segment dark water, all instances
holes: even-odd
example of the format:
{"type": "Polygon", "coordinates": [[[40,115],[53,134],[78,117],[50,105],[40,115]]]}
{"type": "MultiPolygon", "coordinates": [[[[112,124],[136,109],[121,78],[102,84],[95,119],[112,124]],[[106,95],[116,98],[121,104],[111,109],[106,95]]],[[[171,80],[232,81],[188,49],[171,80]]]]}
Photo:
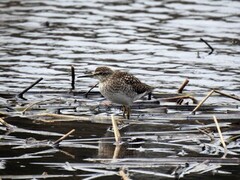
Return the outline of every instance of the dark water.
{"type": "MultiPolygon", "coordinates": [[[[182,82],[187,78],[191,81],[186,88],[186,92],[197,95],[198,101],[214,87],[226,93],[240,95],[240,22],[240,1],[210,0],[197,1],[191,0],[176,1],[170,0],[161,1],[153,0],[120,1],[110,0],[91,0],[87,1],[75,0],[18,0],[14,1],[6,0],[0,0],[0,74],[1,94],[20,92],[30,84],[43,76],[43,80],[32,90],[36,91],[67,91],[71,88],[70,79],[70,66],[74,65],[77,75],[82,75],[102,65],[110,66],[116,69],[123,69],[135,75],[140,79],[155,87],[155,93],[175,93],[182,82]],[[206,40],[214,49],[213,53],[209,55],[210,49],[200,38],[206,40]]],[[[0,177],[6,178],[10,175],[41,175],[44,171],[51,175],[69,175],[79,179],[87,178],[78,176],[94,172],[84,170],[71,171],[61,167],[65,162],[74,163],[88,163],[84,160],[88,158],[105,157],[110,158],[114,152],[113,137],[106,148],[101,148],[101,141],[95,140],[91,147],[83,146],[78,139],[106,137],[107,130],[110,125],[104,124],[81,122],[38,123],[17,117],[4,120],[24,130],[29,130],[34,132],[14,132],[6,136],[3,126],[1,130],[1,146],[0,177]],[[34,153],[49,149],[49,148],[12,149],[17,146],[24,144],[25,140],[30,137],[40,140],[55,140],[73,128],[76,129],[71,141],[66,141],[62,148],[69,154],[58,152],[43,153],[43,157],[23,158],[8,160],[2,157],[17,157],[30,153],[34,153]],[[45,131],[59,134],[43,135],[34,131],[45,131]],[[106,149],[106,155],[99,150],[106,149]],[[71,147],[75,140],[76,148],[71,147]]],[[[55,106],[77,106],[82,103],[91,104],[97,104],[99,99],[91,99],[63,94],[29,94],[27,97],[29,101],[17,103],[14,108],[39,100],[62,96],[64,103],[56,103],[55,106]],[[75,99],[79,99],[76,104],[75,99]]],[[[176,155],[181,149],[166,146],[172,154],[150,151],[151,153],[132,150],[129,146],[120,157],[145,158],[156,158],[176,155]]],[[[131,132],[156,132],[176,130],[175,122],[168,121],[155,125],[142,125],[130,126],[124,131],[131,132]]],[[[227,174],[214,176],[210,173],[206,175],[197,175],[197,178],[222,179],[231,177],[236,179],[240,177],[238,166],[227,166],[223,170],[232,172],[231,176],[227,174]]],[[[76,90],[81,91],[87,91],[96,81],[91,79],[82,79],[76,81],[76,90]]],[[[239,105],[239,101],[220,97],[211,98],[208,102],[220,105],[239,105]]],[[[97,113],[81,106],[77,112],[64,109],[65,114],[89,115],[90,114],[97,113]]],[[[159,178],[159,176],[130,172],[133,179],[159,178]]],[[[160,148],[164,145],[155,145],[150,142],[160,142],[150,138],[144,142],[146,148],[160,148]]],[[[146,170],[161,173],[170,173],[168,167],[158,167],[152,170],[149,166],[146,170]]],[[[137,113],[144,120],[144,113],[136,110],[134,118],[138,118],[137,113]]],[[[4,96],[1,100],[1,104],[10,102],[4,96]]],[[[198,156],[198,153],[189,153],[187,157],[198,156]]],[[[109,110],[114,113],[121,112],[118,108],[109,110]]],[[[109,175],[109,179],[120,179],[115,175],[109,175]]],[[[159,119],[161,113],[152,118],[159,119]]],[[[145,113],[152,114],[147,109],[145,113]]],[[[239,157],[237,154],[232,157],[239,157]]],[[[187,122],[182,123],[187,126],[187,122]]]]}

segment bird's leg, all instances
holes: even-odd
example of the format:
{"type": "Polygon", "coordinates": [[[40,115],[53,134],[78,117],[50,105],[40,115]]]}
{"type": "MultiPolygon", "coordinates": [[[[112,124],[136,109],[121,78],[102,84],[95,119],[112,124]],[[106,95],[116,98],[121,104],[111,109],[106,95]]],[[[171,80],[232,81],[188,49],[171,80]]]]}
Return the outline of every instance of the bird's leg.
{"type": "Polygon", "coordinates": [[[129,105],[127,108],[126,106],[127,112],[127,119],[131,119],[130,118],[131,109],[129,105]]]}
{"type": "Polygon", "coordinates": [[[125,105],[122,106],[123,114],[123,118],[126,118],[126,114],[125,116],[127,109],[125,105]]]}

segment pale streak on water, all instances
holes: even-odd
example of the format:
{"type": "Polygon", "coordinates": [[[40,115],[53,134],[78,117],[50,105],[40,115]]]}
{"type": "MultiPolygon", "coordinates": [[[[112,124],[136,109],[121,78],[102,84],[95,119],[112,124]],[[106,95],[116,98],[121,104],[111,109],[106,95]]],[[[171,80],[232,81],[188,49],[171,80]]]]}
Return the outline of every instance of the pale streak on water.
{"type": "MultiPolygon", "coordinates": [[[[41,77],[45,78],[38,87],[40,89],[69,89],[69,73],[70,65],[74,65],[78,74],[81,75],[88,71],[94,70],[97,66],[107,65],[117,69],[123,69],[132,73],[149,84],[156,87],[157,92],[175,92],[185,78],[190,78],[190,83],[186,90],[197,93],[206,93],[211,88],[218,88],[227,92],[239,94],[240,70],[239,50],[240,40],[240,24],[239,15],[240,1],[212,1],[208,0],[200,1],[189,0],[179,1],[159,1],[149,0],[125,1],[105,0],[100,1],[94,0],[84,1],[46,0],[36,1],[29,0],[17,1],[1,0],[0,5],[0,29],[1,43],[0,52],[1,90],[20,91],[30,83],[41,77]],[[210,43],[215,50],[212,55],[208,55],[209,50],[207,46],[199,40],[201,37],[210,43]],[[49,21],[49,28],[45,25],[49,21]],[[196,57],[199,51],[200,58],[196,57]]],[[[87,90],[89,85],[94,84],[93,80],[85,79],[77,82],[78,90],[87,90]]]]}

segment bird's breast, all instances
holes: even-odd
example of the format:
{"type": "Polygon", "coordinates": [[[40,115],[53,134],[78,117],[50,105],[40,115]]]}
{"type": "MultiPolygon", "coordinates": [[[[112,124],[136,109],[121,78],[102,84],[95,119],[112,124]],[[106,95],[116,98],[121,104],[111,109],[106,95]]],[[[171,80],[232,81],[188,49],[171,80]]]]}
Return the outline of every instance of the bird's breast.
{"type": "Polygon", "coordinates": [[[133,102],[133,98],[129,96],[124,92],[123,91],[114,89],[106,83],[100,83],[99,86],[100,91],[103,96],[114,103],[118,104],[127,105],[131,105],[133,102]]]}

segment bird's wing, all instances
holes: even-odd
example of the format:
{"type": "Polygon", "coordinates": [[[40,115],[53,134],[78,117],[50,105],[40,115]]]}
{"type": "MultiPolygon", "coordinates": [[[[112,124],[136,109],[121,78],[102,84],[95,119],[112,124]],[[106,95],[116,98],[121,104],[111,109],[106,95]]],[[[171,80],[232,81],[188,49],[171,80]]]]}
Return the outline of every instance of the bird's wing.
{"type": "Polygon", "coordinates": [[[122,72],[118,71],[120,72],[116,73],[117,76],[121,76],[122,78],[123,83],[124,83],[132,88],[134,92],[138,93],[136,94],[141,94],[150,92],[154,89],[152,87],[147,85],[148,84],[142,83],[141,82],[139,79],[132,75],[126,72],[122,72]]]}

